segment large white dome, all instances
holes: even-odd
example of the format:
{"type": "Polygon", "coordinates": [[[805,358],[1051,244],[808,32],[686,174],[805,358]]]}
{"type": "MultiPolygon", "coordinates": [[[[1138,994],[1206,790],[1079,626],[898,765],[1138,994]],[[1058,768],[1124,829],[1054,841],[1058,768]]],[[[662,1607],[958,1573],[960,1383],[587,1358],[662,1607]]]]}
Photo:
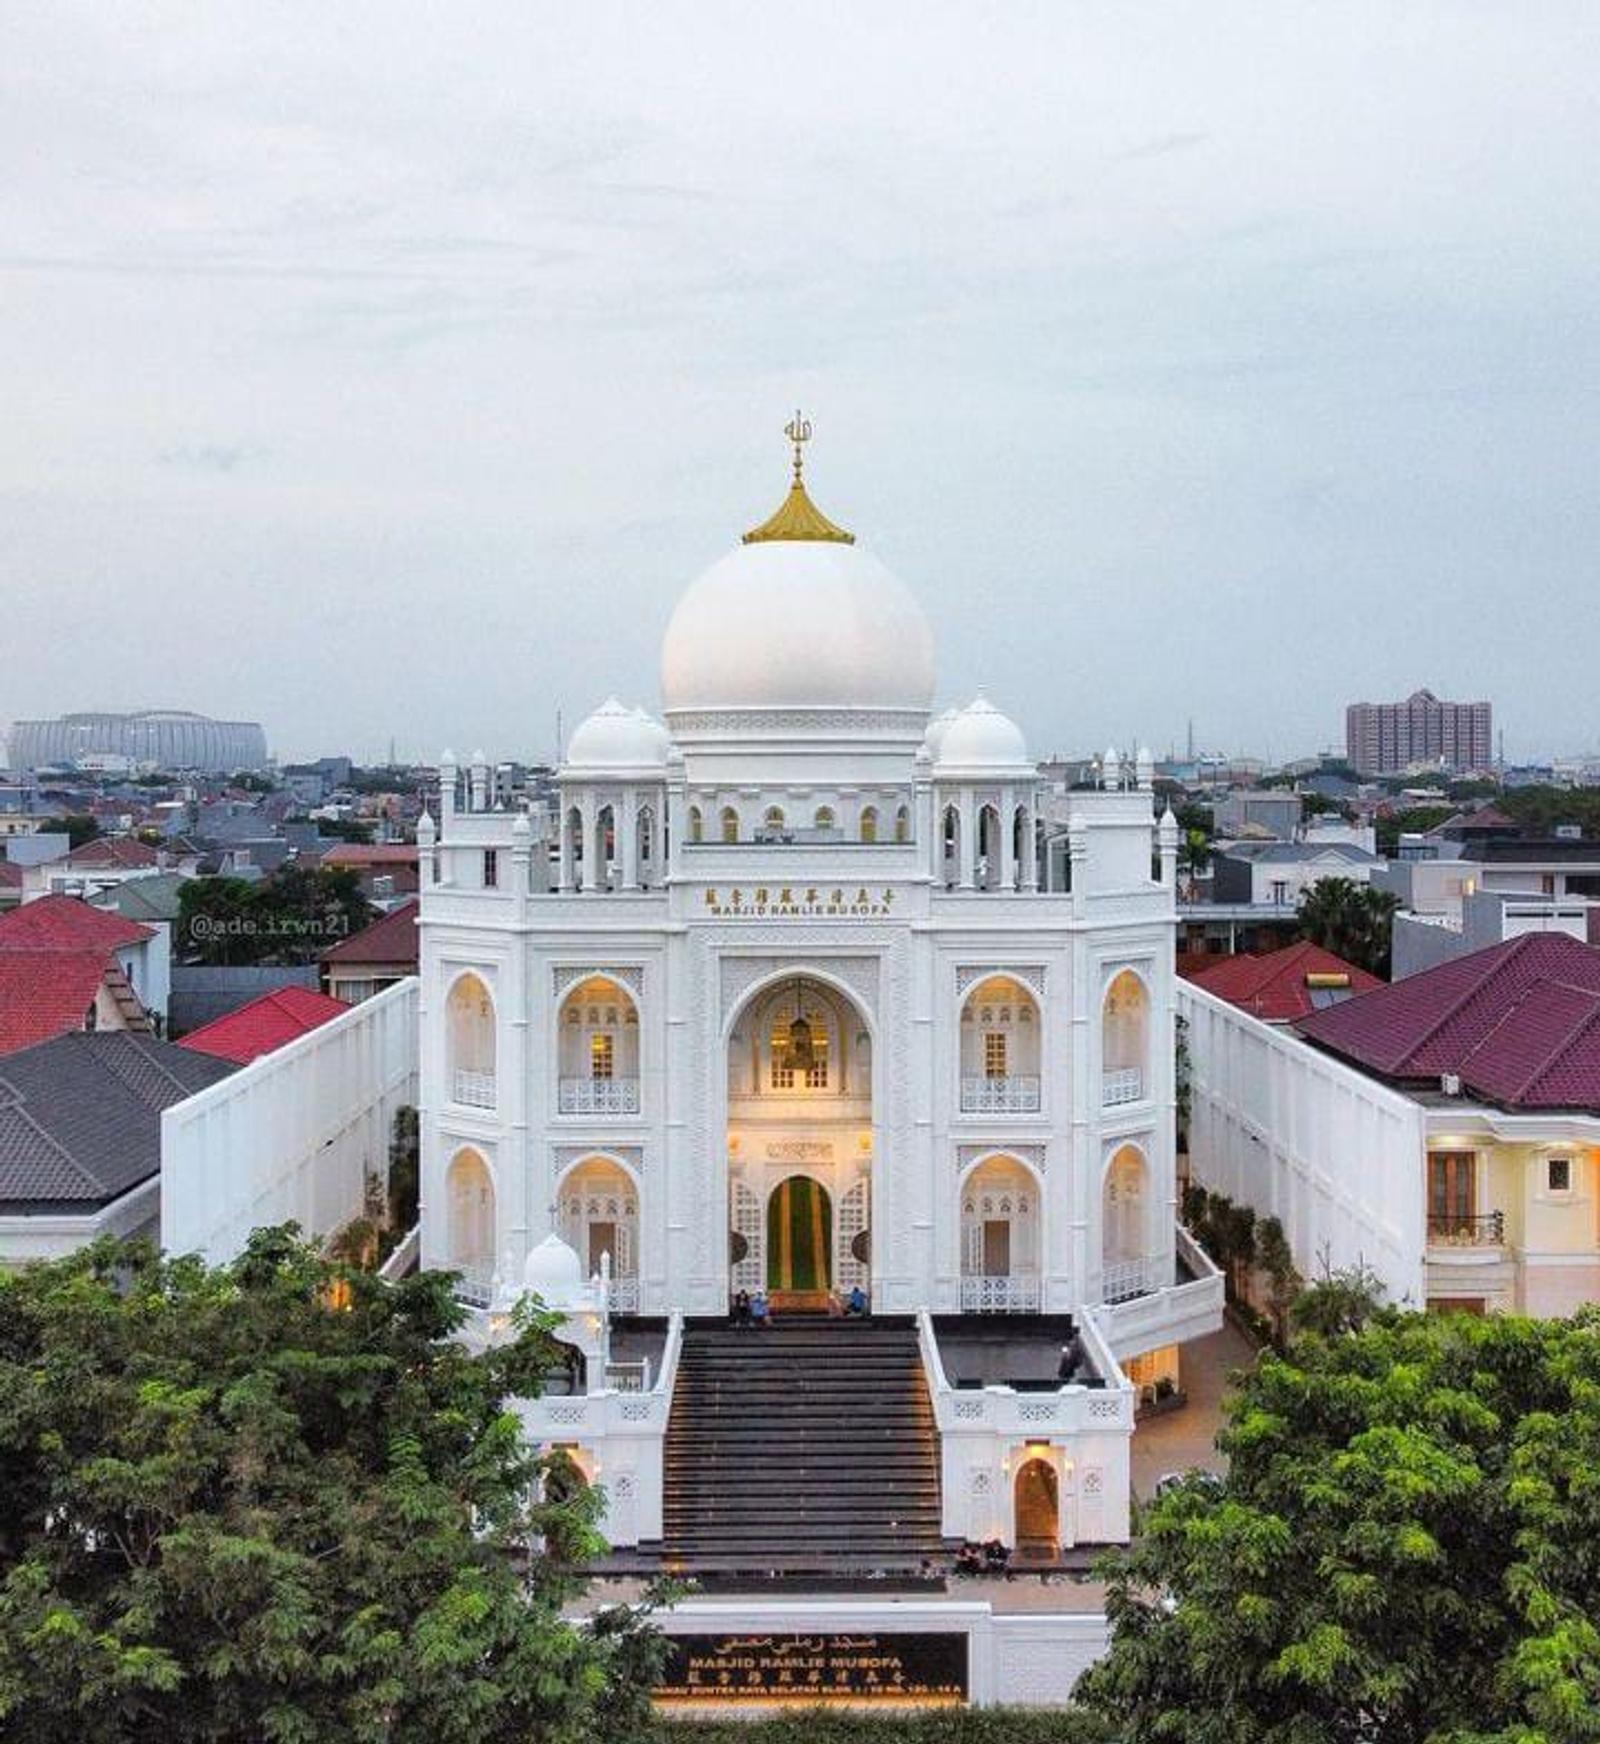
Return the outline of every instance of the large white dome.
{"type": "Polygon", "coordinates": [[[934,641],[928,621],[912,593],[881,563],[855,545],[818,539],[775,538],[741,545],[704,572],[682,596],[662,644],[662,690],[666,710],[870,708],[927,711],[934,687],[934,641]]]}

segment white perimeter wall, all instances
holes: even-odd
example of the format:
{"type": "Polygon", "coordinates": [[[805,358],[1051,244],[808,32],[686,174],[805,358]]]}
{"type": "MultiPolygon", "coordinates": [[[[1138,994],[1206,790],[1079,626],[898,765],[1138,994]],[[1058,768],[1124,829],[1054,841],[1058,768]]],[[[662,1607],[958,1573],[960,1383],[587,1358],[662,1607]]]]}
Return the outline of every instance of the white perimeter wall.
{"type": "Polygon", "coordinates": [[[200,1252],[214,1265],[236,1257],[252,1229],[294,1219],[310,1237],[326,1237],[362,1211],[366,1175],[386,1176],[395,1111],[417,1100],[418,982],[413,978],[395,984],[352,1010],[166,1111],[162,1116],[161,1241],[168,1253],[200,1252]]]}
{"type": "Polygon", "coordinates": [[[1190,1160],[1193,1179],[1282,1222],[1302,1274],[1317,1276],[1325,1256],[1335,1270],[1365,1262],[1383,1280],[1391,1301],[1422,1305],[1425,1238],[1424,1173],[1424,1113],[1419,1104],[1311,1047],[1291,1031],[1263,1023],[1199,988],[1179,980],[1176,1009],[1186,1022],[1191,1074],[1190,1160]]]}

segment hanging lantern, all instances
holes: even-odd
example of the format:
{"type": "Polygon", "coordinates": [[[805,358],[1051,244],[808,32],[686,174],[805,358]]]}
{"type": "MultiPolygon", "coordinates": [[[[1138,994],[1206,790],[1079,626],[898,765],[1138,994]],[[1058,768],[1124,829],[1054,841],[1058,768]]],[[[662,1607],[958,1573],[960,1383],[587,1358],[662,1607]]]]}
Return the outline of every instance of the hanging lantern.
{"type": "Polygon", "coordinates": [[[789,1030],[790,1054],[791,1061],[796,1070],[809,1071],[814,1064],[815,1056],[810,1025],[804,1016],[801,1001],[800,984],[796,982],[796,1013],[789,1030]]]}

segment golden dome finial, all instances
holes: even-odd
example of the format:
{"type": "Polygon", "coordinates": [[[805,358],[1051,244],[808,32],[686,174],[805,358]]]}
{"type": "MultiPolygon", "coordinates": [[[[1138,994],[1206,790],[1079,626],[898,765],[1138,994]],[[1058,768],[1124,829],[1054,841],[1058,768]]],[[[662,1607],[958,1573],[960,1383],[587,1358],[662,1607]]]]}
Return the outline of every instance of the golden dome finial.
{"type": "Polygon", "coordinates": [[[811,439],[812,432],[809,420],[805,419],[798,408],[793,418],[785,427],[784,433],[789,439],[794,448],[793,464],[795,485],[802,484],[803,462],[803,445],[811,439]]]}
{"type": "Polygon", "coordinates": [[[793,478],[787,499],[769,519],[743,536],[743,543],[778,541],[818,541],[854,544],[854,536],[832,523],[810,500],[803,483],[803,447],[812,437],[811,424],[798,409],[783,431],[793,447],[793,478]]]}

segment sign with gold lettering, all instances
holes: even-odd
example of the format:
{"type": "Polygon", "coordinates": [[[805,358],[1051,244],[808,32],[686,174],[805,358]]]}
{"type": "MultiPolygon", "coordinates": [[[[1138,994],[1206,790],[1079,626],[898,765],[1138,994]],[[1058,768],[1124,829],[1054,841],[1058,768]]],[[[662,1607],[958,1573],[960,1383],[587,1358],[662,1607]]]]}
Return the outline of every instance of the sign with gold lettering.
{"type": "Polygon", "coordinates": [[[777,919],[781,918],[882,919],[892,914],[896,894],[892,887],[793,883],[706,888],[702,901],[706,915],[715,918],[777,919]]]}
{"type": "Polygon", "coordinates": [[[968,1691],[968,1642],[965,1633],[795,1633],[668,1636],[669,1653],[655,1700],[666,1705],[732,1706],[742,1704],[951,1706],[965,1703],[968,1691]]]}

